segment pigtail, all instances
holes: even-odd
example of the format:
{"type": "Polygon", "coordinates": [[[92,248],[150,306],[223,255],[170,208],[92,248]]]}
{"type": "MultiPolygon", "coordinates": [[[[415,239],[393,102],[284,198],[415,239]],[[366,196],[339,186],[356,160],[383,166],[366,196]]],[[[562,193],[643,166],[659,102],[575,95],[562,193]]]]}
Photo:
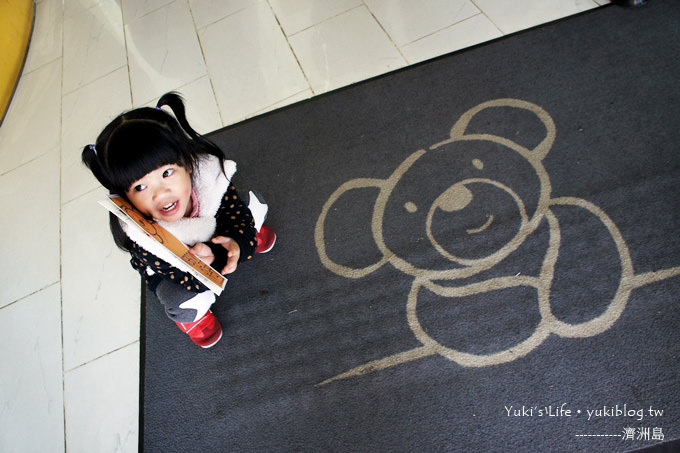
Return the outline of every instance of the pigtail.
{"type": "Polygon", "coordinates": [[[86,145],[81,154],[82,161],[90,170],[102,186],[112,191],[112,184],[107,176],[105,171],[96,153],[96,149],[95,145],[86,145]]]}
{"type": "Polygon", "coordinates": [[[186,131],[189,136],[193,138],[198,135],[189,124],[186,118],[185,109],[182,97],[177,92],[169,92],[160,97],[155,107],[159,109],[164,106],[168,106],[173,112],[181,127],[186,131]]]}
{"type": "Polygon", "coordinates": [[[169,92],[160,97],[155,107],[159,109],[164,106],[168,106],[172,111],[177,121],[185,133],[199,145],[201,149],[200,152],[209,154],[218,157],[222,163],[224,159],[224,155],[221,149],[216,145],[193,129],[186,118],[185,109],[183,100],[179,94],[175,92],[169,92]]]}
{"type": "Polygon", "coordinates": [[[113,239],[117,247],[126,252],[129,252],[132,247],[133,242],[127,235],[122,228],[120,220],[113,214],[109,212],[109,224],[113,239]]]}
{"type": "MultiPolygon", "coordinates": [[[[108,189],[110,193],[114,193],[112,184],[102,166],[99,158],[97,154],[95,145],[88,145],[84,147],[81,155],[82,161],[91,171],[101,185],[108,189]]],[[[129,252],[132,242],[123,230],[117,217],[113,214],[109,212],[109,225],[115,244],[124,251],[129,252]]]]}

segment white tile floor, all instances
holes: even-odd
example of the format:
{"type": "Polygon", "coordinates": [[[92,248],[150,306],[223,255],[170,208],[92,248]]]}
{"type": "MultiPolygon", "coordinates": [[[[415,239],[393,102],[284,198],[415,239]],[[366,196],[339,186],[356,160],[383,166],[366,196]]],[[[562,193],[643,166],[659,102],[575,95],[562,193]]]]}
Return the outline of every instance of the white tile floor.
{"type": "Polygon", "coordinates": [[[189,118],[200,132],[207,132],[275,108],[420,61],[605,4],[606,0],[95,0],[38,0],[35,29],[25,68],[5,121],[0,127],[0,191],[2,270],[0,277],[0,364],[0,452],[58,451],[87,452],[136,451],[138,446],[140,313],[139,278],[129,265],[127,257],[115,248],[108,232],[107,216],[95,202],[104,192],[79,162],[82,146],[91,143],[104,125],[122,110],[154,102],[165,91],[178,90],[186,97],[189,118]]]}

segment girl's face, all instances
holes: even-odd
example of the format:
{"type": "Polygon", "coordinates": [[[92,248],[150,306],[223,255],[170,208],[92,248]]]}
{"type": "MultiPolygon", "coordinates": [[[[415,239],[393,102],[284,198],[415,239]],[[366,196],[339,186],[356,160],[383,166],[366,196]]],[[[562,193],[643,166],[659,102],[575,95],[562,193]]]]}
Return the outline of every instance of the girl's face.
{"type": "Polygon", "coordinates": [[[181,166],[174,164],[168,164],[148,173],[140,179],[132,183],[126,194],[128,198],[140,212],[157,220],[163,220],[169,222],[173,222],[190,215],[192,209],[191,194],[192,188],[191,173],[181,166]]]}

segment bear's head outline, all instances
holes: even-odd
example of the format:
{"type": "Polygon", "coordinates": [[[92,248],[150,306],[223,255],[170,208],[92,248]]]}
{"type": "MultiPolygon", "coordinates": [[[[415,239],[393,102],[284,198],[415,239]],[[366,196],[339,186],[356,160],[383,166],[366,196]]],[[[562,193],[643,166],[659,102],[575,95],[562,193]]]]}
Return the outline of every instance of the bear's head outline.
{"type": "Polygon", "coordinates": [[[538,226],[550,203],[551,187],[548,175],[543,165],[543,160],[552,147],[555,137],[555,125],[549,114],[539,106],[526,101],[511,99],[499,99],[483,103],[465,112],[453,126],[448,139],[430,146],[428,150],[419,150],[408,156],[387,179],[360,178],[347,181],[330,196],[323,208],[316,225],[315,240],[319,256],[326,267],[337,274],[352,278],[358,278],[369,274],[388,262],[401,271],[418,279],[433,280],[450,280],[468,277],[492,267],[518,248],[538,226]],[[373,238],[382,256],[377,262],[362,268],[354,268],[337,263],[328,256],[325,246],[324,227],[329,210],[342,195],[350,191],[365,188],[379,188],[370,222],[373,238]],[[478,133],[469,130],[470,122],[481,113],[499,107],[516,109],[529,113],[544,126],[544,137],[534,146],[521,145],[511,138],[489,133],[478,133]],[[507,236],[499,236],[493,232],[494,214],[473,218],[471,226],[445,221],[457,216],[465,220],[469,212],[480,211],[478,204],[486,204],[490,211],[503,207],[503,215],[510,216],[518,227],[507,236]],[[512,165],[515,171],[520,166],[525,166],[528,183],[503,181],[502,165],[512,165]],[[474,235],[487,248],[474,257],[469,251],[459,252],[455,245],[469,242],[474,235]],[[413,246],[415,240],[423,244],[417,254],[428,248],[437,252],[426,254],[425,262],[417,262],[404,251],[413,246]],[[438,183],[426,177],[433,172],[449,171],[453,167],[457,175],[450,181],[440,177],[438,183]],[[475,149],[484,147],[487,158],[477,158],[475,149]],[[390,219],[400,219],[393,225],[385,225],[387,212],[390,219]],[[446,224],[447,229],[437,229],[438,222],[446,224]],[[484,174],[491,169],[496,175],[491,177],[484,174]],[[446,241],[453,236],[461,241],[446,241]],[[494,206],[490,207],[484,197],[494,206]]]}

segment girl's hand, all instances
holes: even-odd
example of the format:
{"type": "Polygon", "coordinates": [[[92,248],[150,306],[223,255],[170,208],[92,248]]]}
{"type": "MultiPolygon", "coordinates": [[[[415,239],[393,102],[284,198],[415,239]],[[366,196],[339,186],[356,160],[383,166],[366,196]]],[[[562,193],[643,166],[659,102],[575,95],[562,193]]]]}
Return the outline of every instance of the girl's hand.
{"type": "Polygon", "coordinates": [[[222,236],[217,236],[211,240],[213,243],[222,245],[228,252],[228,259],[227,263],[221,274],[227,274],[231,273],[235,271],[237,267],[238,261],[240,257],[240,248],[237,242],[231,238],[222,236]]]}
{"type": "Polygon", "coordinates": [[[211,265],[215,258],[214,254],[208,245],[204,243],[199,242],[192,247],[189,251],[192,255],[196,256],[204,262],[209,265],[211,265]]]}

